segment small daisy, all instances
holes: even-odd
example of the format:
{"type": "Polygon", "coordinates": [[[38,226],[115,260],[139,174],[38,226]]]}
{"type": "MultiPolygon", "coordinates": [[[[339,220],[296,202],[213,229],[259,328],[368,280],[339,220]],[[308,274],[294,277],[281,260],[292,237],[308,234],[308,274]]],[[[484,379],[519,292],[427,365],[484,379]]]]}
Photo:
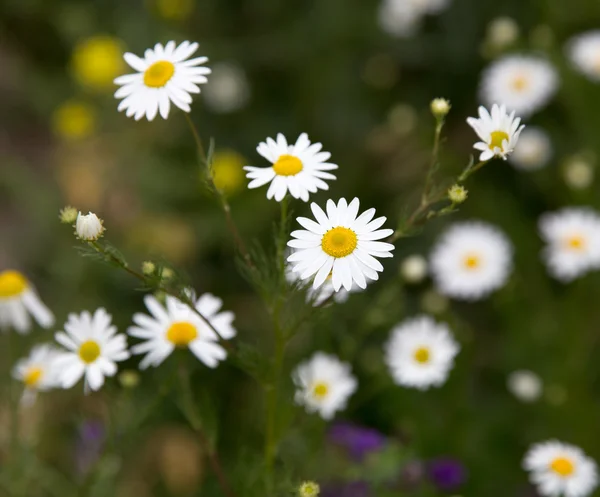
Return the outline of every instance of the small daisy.
{"type": "Polygon", "coordinates": [[[555,68],[544,59],[531,56],[507,56],[495,62],[484,71],[481,87],[482,101],[489,106],[496,102],[502,103],[510,110],[523,117],[527,117],[546,105],[556,92],[558,85],[558,77],[555,68]]]}
{"type": "Polygon", "coordinates": [[[332,418],[336,411],[345,409],[348,398],[356,391],[357,381],[351,373],[351,368],[349,364],[341,362],[337,357],[320,352],[316,352],[310,360],[299,365],[293,373],[293,380],[298,388],[295,395],[296,403],[304,406],[309,413],[318,412],[322,418],[328,420],[332,418]]]}
{"type": "Polygon", "coordinates": [[[189,349],[202,363],[211,368],[215,368],[227,355],[226,351],[219,343],[219,337],[214,330],[216,330],[222,339],[230,339],[236,335],[236,331],[232,324],[235,315],[230,311],[219,312],[223,303],[220,299],[208,293],[195,300],[195,307],[208,321],[208,323],[191,309],[188,305],[171,296],[166,296],[166,306],[162,305],[154,296],[148,295],[144,298],[145,304],[151,315],[138,313],[133,316],[133,321],[138,326],[133,326],[128,329],[128,335],[145,340],[144,342],[136,345],[131,349],[134,354],[146,354],[139,367],[143,370],[149,366],[158,367],[176,348],[189,349]]]}
{"type": "Polygon", "coordinates": [[[536,444],[531,447],[524,458],[523,465],[524,469],[530,472],[530,481],[537,486],[538,494],[549,497],[584,497],[592,493],[598,484],[597,466],[594,460],[586,456],[582,450],[578,447],[555,440],[545,442],[536,444]]]}
{"type": "Polygon", "coordinates": [[[31,324],[30,314],[41,327],[48,328],[54,324],[54,315],[43,303],[30,283],[21,272],[13,270],[0,271],[0,329],[14,328],[18,333],[27,333],[31,328],[31,324]]]}
{"type": "Polygon", "coordinates": [[[301,134],[294,145],[288,145],[286,138],[279,132],[276,141],[269,137],[258,145],[257,152],[274,165],[270,167],[262,168],[245,165],[244,169],[248,171],[247,178],[252,180],[248,185],[249,189],[257,188],[266,184],[270,183],[267,193],[267,199],[275,198],[279,203],[288,192],[295,198],[308,201],[309,193],[316,193],[318,189],[328,190],[329,186],[324,180],[335,180],[336,176],[325,171],[338,169],[338,165],[327,162],[332,155],[328,152],[321,151],[322,143],[315,143],[311,144],[306,133],[301,134]]]}
{"type": "Polygon", "coordinates": [[[505,235],[495,227],[481,222],[468,222],[455,224],[444,233],[431,254],[430,263],[432,276],[438,290],[442,294],[459,299],[468,300],[477,300],[483,298],[504,285],[508,278],[512,268],[512,245],[505,235]]]}
{"type": "Polygon", "coordinates": [[[115,93],[115,98],[122,99],[118,107],[119,111],[126,110],[127,117],[133,116],[137,121],[145,115],[150,122],[159,113],[165,120],[168,116],[171,102],[185,112],[190,112],[191,93],[200,93],[199,85],[207,82],[206,76],[211,73],[211,69],[206,67],[196,67],[208,61],[207,57],[188,58],[198,49],[198,43],[192,43],[185,41],[177,47],[174,41],[170,41],[164,46],[158,42],[153,49],[146,49],[143,59],[131,53],[124,53],[124,59],[137,73],[120,76],[114,80],[115,84],[122,86],[115,93]]]}
{"type": "Polygon", "coordinates": [[[403,322],[393,328],[391,336],[386,348],[386,362],[396,383],[403,386],[425,390],[432,386],[441,386],[446,380],[453,365],[454,359],[459,351],[460,347],[451,334],[447,325],[443,323],[436,323],[433,318],[426,316],[420,316],[403,322]]]}
{"type": "Polygon", "coordinates": [[[547,165],[551,158],[552,154],[552,145],[547,133],[540,128],[532,127],[528,127],[521,132],[518,142],[508,160],[515,168],[526,171],[532,171],[542,168],[547,165]]]}
{"type": "Polygon", "coordinates": [[[313,288],[319,288],[331,273],[334,290],[338,291],[342,285],[350,292],[354,283],[362,289],[366,288],[366,279],[378,280],[377,272],[383,270],[383,265],[375,258],[384,257],[392,257],[391,251],[395,248],[392,244],[376,241],[388,237],[394,232],[390,229],[379,229],[387,219],[383,216],[373,220],[375,209],[369,209],[357,217],[359,206],[359,198],[354,198],[349,205],[343,197],[337,205],[331,200],[327,200],[327,215],[315,202],[310,205],[317,222],[300,216],[297,220],[306,230],[300,230],[290,233],[295,239],[288,242],[288,246],[298,250],[286,259],[294,264],[293,271],[299,273],[302,280],[309,278],[314,275],[313,288]]]}
{"type": "Polygon", "coordinates": [[[568,42],[567,51],[571,62],[577,70],[595,82],[600,82],[600,30],[593,30],[581,34],[573,38],[568,42]]]}
{"type": "Polygon", "coordinates": [[[600,215],[592,209],[586,208],[566,208],[556,212],[543,214],[539,222],[539,229],[542,237],[547,244],[543,252],[543,257],[552,276],[564,282],[568,282],[592,270],[600,268],[600,215]]]}
{"type": "Polygon", "coordinates": [[[487,161],[495,157],[505,159],[514,150],[524,125],[519,126],[520,122],[520,118],[514,118],[514,111],[508,115],[504,105],[499,106],[495,103],[492,107],[491,114],[482,106],[479,107],[479,118],[468,118],[467,122],[475,131],[478,136],[482,141],[475,143],[474,148],[481,151],[479,161],[487,161]]]}
{"type": "Polygon", "coordinates": [[[128,359],[130,355],[127,349],[126,335],[117,333],[117,328],[111,324],[112,317],[103,308],[99,308],[92,314],[86,310],[79,314],[70,314],[64,326],[64,331],[56,332],[55,337],[56,341],[67,349],[56,361],[58,372],[58,382],[61,387],[67,389],[73,387],[84,375],[84,391],[91,390],[95,391],[101,388],[104,383],[105,376],[114,376],[117,371],[116,363],[128,359]]]}
{"type": "Polygon", "coordinates": [[[12,377],[23,383],[25,388],[22,398],[23,404],[30,405],[34,402],[37,396],[37,392],[46,391],[57,386],[57,375],[56,360],[60,356],[60,352],[52,346],[45,344],[33,347],[28,357],[22,359],[17,362],[12,371],[12,377]]]}

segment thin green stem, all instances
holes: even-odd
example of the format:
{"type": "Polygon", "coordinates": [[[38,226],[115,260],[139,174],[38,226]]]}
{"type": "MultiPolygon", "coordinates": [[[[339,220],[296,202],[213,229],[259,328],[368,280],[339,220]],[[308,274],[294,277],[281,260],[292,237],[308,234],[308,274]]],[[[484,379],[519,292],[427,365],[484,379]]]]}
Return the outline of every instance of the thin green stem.
{"type": "Polygon", "coordinates": [[[421,205],[428,203],[428,197],[432,186],[435,169],[438,159],[440,144],[441,133],[444,123],[444,119],[437,119],[435,131],[434,136],[434,145],[433,145],[431,161],[429,167],[426,177],[425,183],[421,198],[421,205]]]}
{"type": "Polygon", "coordinates": [[[490,161],[481,161],[471,167],[468,167],[462,172],[457,181],[457,183],[464,183],[469,177],[488,163],[490,161]]]}
{"type": "Polygon", "coordinates": [[[188,113],[184,113],[185,118],[190,128],[194,138],[196,145],[198,155],[201,160],[206,164],[207,158],[203,144],[201,138],[197,129],[188,113]]]}

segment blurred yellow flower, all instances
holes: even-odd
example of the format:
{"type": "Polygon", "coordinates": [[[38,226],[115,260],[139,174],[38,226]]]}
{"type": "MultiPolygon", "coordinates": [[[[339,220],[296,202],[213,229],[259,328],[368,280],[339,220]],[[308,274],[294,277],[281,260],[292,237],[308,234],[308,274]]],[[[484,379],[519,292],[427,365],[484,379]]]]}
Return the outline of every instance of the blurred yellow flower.
{"type": "Polygon", "coordinates": [[[194,5],[194,0],[156,0],[156,8],[159,15],[165,19],[170,20],[183,20],[192,13],[194,5]]]}
{"type": "Polygon", "coordinates": [[[69,140],[75,140],[84,138],[90,136],[94,131],[96,127],[96,113],[94,108],[88,104],[84,102],[76,100],[70,100],[59,106],[54,112],[52,118],[52,128],[55,134],[60,137],[69,140]]]}
{"type": "Polygon", "coordinates": [[[99,35],[82,40],[75,46],[72,56],[72,69],[75,77],[82,85],[98,91],[100,91],[113,88],[113,80],[123,72],[124,68],[124,64],[122,56],[123,50],[122,43],[116,38],[105,35],[99,35]]]}
{"type": "Polygon", "coordinates": [[[243,186],[245,174],[244,176],[243,166],[245,165],[245,160],[242,155],[233,150],[225,149],[214,152],[212,166],[213,172],[213,180],[217,188],[228,194],[233,194],[240,190],[243,186]]]}

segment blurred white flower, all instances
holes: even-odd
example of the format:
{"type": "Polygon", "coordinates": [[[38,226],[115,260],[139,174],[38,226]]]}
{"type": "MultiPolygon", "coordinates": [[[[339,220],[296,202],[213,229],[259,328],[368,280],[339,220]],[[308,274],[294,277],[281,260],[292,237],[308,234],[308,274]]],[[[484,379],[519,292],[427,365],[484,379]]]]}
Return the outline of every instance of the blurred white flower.
{"type": "Polygon", "coordinates": [[[13,368],[12,373],[13,378],[23,383],[25,388],[21,401],[25,405],[31,405],[35,400],[37,396],[37,392],[49,390],[58,386],[57,379],[57,374],[56,359],[60,356],[60,352],[53,346],[46,344],[34,346],[28,357],[19,360],[13,368]]]}
{"type": "Polygon", "coordinates": [[[357,381],[351,373],[351,368],[349,364],[341,362],[337,357],[320,352],[316,352],[311,359],[299,365],[293,373],[293,380],[297,388],[295,396],[296,403],[303,405],[308,412],[317,412],[322,418],[327,420],[332,418],[336,412],[345,408],[349,397],[354,393],[357,387],[357,381]]]}
{"type": "Polygon", "coordinates": [[[480,222],[456,223],[448,229],[434,247],[430,260],[430,267],[433,279],[439,292],[450,297],[465,300],[479,300],[505,285],[512,268],[512,246],[506,235],[494,226],[480,222]]]}
{"type": "Polygon", "coordinates": [[[590,271],[600,268],[600,215],[594,210],[584,207],[569,207],[558,211],[544,214],[540,219],[539,224],[540,233],[546,245],[543,251],[543,257],[552,276],[564,282],[568,282],[590,271]]]}
{"type": "Polygon", "coordinates": [[[507,385],[509,391],[518,399],[523,402],[533,402],[539,399],[542,393],[543,386],[542,381],[538,375],[531,371],[527,370],[518,370],[513,372],[508,376],[507,385]]]}
{"type": "Polygon", "coordinates": [[[546,442],[535,444],[531,447],[525,456],[523,463],[524,469],[528,471],[530,480],[537,488],[539,494],[546,497],[584,497],[592,493],[598,484],[597,466],[594,460],[586,456],[584,452],[578,447],[555,440],[551,440],[546,442]]]}
{"type": "Polygon", "coordinates": [[[50,310],[45,306],[28,280],[22,273],[14,270],[5,270],[0,272],[0,329],[5,330],[9,328],[13,328],[20,333],[25,333],[31,330],[30,314],[39,325],[45,328],[51,327],[54,323],[54,316],[50,310]]]}
{"type": "Polygon", "coordinates": [[[479,118],[468,117],[467,122],[475,131],[481,141],[474,144],[474,148],[481,151],[479,161],[486,161],[496,157],[504,159],[514,150],[524,125],[520,125],[520,118],[515,118],[514,111],[508,114],[504,105],[500,106],[494,104],[491,110],[491,114],[482,106],[479,107],[479,118]]]}
{"type": "Polygon", "coordinates": [[[567,47],[567,53],[571,62],[577,70],[595,82],[600,82],[600,30],[593,30],[578,35],[569,40],[567,47]]]}
{"type": "Polygon", "coordinates": [[[528,171],[540,169],[547,165],[551,158],[552,154],[552,144],[549,137],[545,131],[540,128],[529,126],[521,132],[518,142],[509,158],[509,162],[518,169],[528,171]]]}
{"type": "Polygon", "coordinates": [[[378,15],[379,26],[382,30],[393,36],[400,37],[408,37],[413,35],[419,28],[423,17],[428,14],[436,14],[442,11],[450,2],[450,0],[384,0],[379,4],[378,15]]]}
{"type": "Polygon", "coordinates": [[[75,231],[76,235],[80,240],[87,241],[94,241],[101,237],[105,230],[102,220],[98,218],[96,214],[89,212],[86,216],[79,212],[75,224],[75,231]]]}
{"type": "Polygon", "coordinates": [[[509,17],[499,17],[494,19],[488,24],[486,41],[495,49],[502,50],[515,42],[519,36],[519,26],[513,18],[509,17]]]}
{"type": "Polygon", "coordinates": [[[221,62],[213,65],[211,77],[204,89],[204,102],[209,109],[216,113],[230,113],[241,109],[248,103],[250,96],[250,90],[247,78],[243,69],[236,64],[227,62],[221,62]]]}
{"type": "Polygon", "coordinates": [[[198,84],[207,83],[206,76],[212,72],[208,67],[196,67],[208,61],[207,57],[188,58],[198,49],[199,44],[186,41],[177,46],[174,41],[170,41],[164,46],[158,42],[153,49],[146,49],[143,59],[131,53],[124,53],[124,59],[137,73],[121,76],[115,79],[114,83],[122,86],[115,93],[115,98],[122,99],[118,107],[119,112],[125,110],[127,117],[133,116],[136,121],[145,116],[150,121],[154,119],[159,112],[164,119],[168,117],[171,103],[186,112],[190,112],[191,93],[201,93],[198,84]]]}
{"type": "Polygon", "coordinates": [[[563,173],[565,182],[571,189],[580,190],[590,187],[594,180],[594,167],[589,161],[583,158],[572,158],[564,165],[563,173]]]}
{"type": "Polygon", "coordinates": [[[422,255],[414,254],[405,258],[402,262],[400,268],[400,273],[404,280],[410,283],[414,283],[414,284],[422,282],[427,275],[428,269],[427,261],[422,255]]]}
{"type": "Polygon", "coordinates": [[[558,76],[554,67],[544,59],[532,56],[517,56],[511,55],[500,59],[492,63],[483,73],[481,87],[481,97],[484,103],[490,106],[496,102],[504,105],[509,111],[513,111],[523,118],[528,116],[545,106],[554,95],[558,86],[558,76]]]}
{"type": "Polygon", "coordinates": [[[420,316],[405,321],[393,328],[390,339],[385,348],[385,360],[396,383],[406,387],[425,390],[432,386],[440,386],[445,382],[454,363],[454,358],[458,354],[460,347],[451,334],[447,325],[443,323],[436,323],[434,319],[428,316],[420,316]]]}

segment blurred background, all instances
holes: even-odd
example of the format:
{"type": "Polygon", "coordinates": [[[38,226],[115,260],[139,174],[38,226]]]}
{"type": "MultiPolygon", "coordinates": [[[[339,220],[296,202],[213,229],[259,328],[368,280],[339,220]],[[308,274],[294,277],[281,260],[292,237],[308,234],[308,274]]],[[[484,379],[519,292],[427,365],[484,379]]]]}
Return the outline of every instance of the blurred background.
{"type": "MultiPolygon", "coordinates": [[[[237,341],[251,343],[268,355],[273,344],[265,307],[236,269],[234,246],[218,202],[204,191],[192,138],[182,112],[173,110],[168,120],[136,122],[117,112],[114,77],[130,72],[122,58],[124,50],[139,54],[157,42],[197,40],[213,72],[192,105],[192,118],[204,140],[215,138],[215,182],[227,193],[235,220],[246,242],[270,243],[279,205],[265,199],[266,189],[247,190],[242,165],[267,166],[255,150],[259,142],[282,131],[292,142],[302,132],[331,152],[340,169],[330,191],[311,197],[322,205],[328,198],[359,197],[364,208],[373,206],[395,226],[404,208],[417,204],[431,150],[434,122],[428,107],[433,97],[446,97],[453,103],[444,132],[440,178],[451,178],[467,164],[476,137],[464,120],[476,114],[482,70],[495,59],[509,53],[543,53],[559,71],[560,89],[548,106],[525,122],[545,129],[553,146],[548,165],[532,172],[495,160],[468,182],[469,199],[456,215],[431,222],[420,235],[400,241],[379,282],[344,303],[325,308],[292,342],[287,356],[282,409],[287,427],[277,468],[281,495],[290,495],[303,479],[315,479],[331,497],[473,495],[496,497],[535,495],[520,464],[531,442],[555,437],[578,445],[599,461],[600,369],[594,359],[600,350],[599,274],[592,274],[565,286],[550,279],[541,260],[537,221],[540,213],[569,205],[599,206],[596,177],[600,122],[600,86],[573,70],[564,53],[568,38],[600,25],[600,4],[595,0],[507,0],[503,2],[451,0],[428,11],[416,11],[392,27],[381,21],[381,4],[375,1],[223,0],[70,1],[4,0],[0,3],[0,269],[18,269],[27,275],[62,326],[68,313],[105,307],[123,332],[134,313],[143,311],[142,294],[129,276],[78,256],[71,230],[59,224],[58,212],[65,204],[96,213],[105,220],[106,236],[135,266],[148,259],[163,259],[186,273],[198,292],[213,292],[236,314],[237,341]],[[452,221],[474,217],[499,226],[515,244],[515,269],[509,284],[482,303],[453,303],[436,293],[429,279],[406,272],[405,258],[415,254],[427,257],[435,237],[452,221]],[[451,324],[463,348],[446,386],[423,393],[394,386],[382,361],[382,347],[394,323],[423,311],[451,324]],[[292,406],[291,368],[318,348],[351,362],[362,386],[335,424],[329,424],[292,406]],[[510,374],[527,369],[525,385],[510,374]]],[[[221,495],[200,444],[169,393],[174,357],[156,370],[137,375],[135,358],[100,392],[86,397],[78,390],[45,394],[33,407],[16,413],[9,400],[19,394],[9,379],[11,365],[35,343],[52,340],[52,331],[37,330],[25,337],[13,335],[10,349],[3,347],[4,394],[0,406],[0,492],[8,496],[90,495],[128,497],[221,495]]],[[[212,372],[182,354],[193,369],[194,390],[228,476],[240,496],[259,495],[264,416],[261,391],[256,381],[228,361],[212,372]]],[[[294,200],[293,213],[305,216],[309,206],[294,200]]]]}

